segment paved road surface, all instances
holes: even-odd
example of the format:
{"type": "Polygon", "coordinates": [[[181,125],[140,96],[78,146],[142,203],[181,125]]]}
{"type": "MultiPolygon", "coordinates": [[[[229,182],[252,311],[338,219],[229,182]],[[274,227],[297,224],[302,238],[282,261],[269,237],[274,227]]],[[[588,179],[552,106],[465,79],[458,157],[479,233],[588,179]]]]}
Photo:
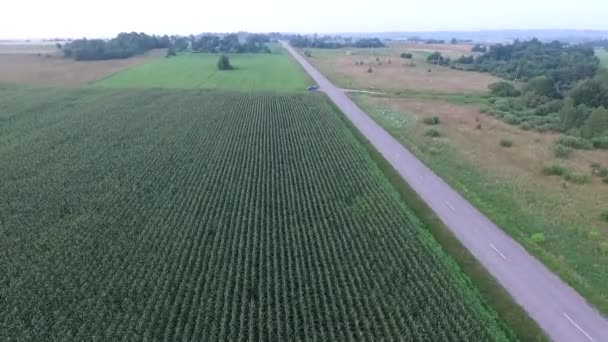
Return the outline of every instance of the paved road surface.
{"type": "Polygon", "coordinates": [[[522,246],[517,243],[422,163],[356,105],[340,90],[330,82],[303,57],[284,42],[285,47],[319,85],[321,88],[352,122],[432,209],[461,242],[504,287],[554,341],[574,342],[579,341],[608,341],[608,321],[583,298],[526,251],[522,246]]]}

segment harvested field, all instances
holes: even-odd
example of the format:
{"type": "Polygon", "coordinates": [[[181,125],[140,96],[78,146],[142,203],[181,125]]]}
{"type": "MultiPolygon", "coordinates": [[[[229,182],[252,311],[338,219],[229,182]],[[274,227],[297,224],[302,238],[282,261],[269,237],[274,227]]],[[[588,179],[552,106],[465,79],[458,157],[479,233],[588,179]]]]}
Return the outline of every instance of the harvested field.
{"type": "Polygon", "coordinates": [[[56,54],[48,55],[44,54],[0,53],[0,83],[11,83],[31,85],[44,85],[77,86],[86,84],[109,76],[115,73],[148,61],[162,54],[160,50],[127,59],[95,61],[76,61],[63,58],[56,54]]]}
{"type": "Polygon", "coordinates": [[[496,77],[486,74],[456,70],[444,67],[438,67],[426,62],[426,57],[431,51],[424,51],[391,46],[390,48],[374,49],[341,49],[335,50],[309,49],[312,53],[312,58],[307,58],[336,84],[343,88],[373,90],[390,92],[413,91],[427,91],[439,93],[477,93],[487,91],[488,85],[497,81],[496,77]],[[401,52],[412,52],[414,56],[412,60],[400,58],[401,52]],[[368,72],[371,67],[372,72],[368,72]]]}

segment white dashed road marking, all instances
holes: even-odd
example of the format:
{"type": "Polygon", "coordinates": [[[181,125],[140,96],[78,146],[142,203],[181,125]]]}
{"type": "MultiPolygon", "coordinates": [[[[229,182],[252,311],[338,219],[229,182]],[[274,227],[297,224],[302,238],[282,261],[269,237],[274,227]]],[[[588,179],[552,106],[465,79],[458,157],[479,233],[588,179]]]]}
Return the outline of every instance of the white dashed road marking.
{"type": "Polygon", "coordinates": [[[595,341],[576,323],[565,313],[562,314],[568,319],[568,321],[572,324],[581,332],[591,341],[595,341]]]}
{"type": "Polygon", "coordinates": [[[505,255],[499,250],[491,243],[489,243],[492,248],[505,260],[507,259],[505,255]]]}
{"type": "Polygon", "coordinates": [[[445,204],[446,202],[446,204],[451,210],[455,212],[456,210],[450,203],[446,201],[445,204]]]}

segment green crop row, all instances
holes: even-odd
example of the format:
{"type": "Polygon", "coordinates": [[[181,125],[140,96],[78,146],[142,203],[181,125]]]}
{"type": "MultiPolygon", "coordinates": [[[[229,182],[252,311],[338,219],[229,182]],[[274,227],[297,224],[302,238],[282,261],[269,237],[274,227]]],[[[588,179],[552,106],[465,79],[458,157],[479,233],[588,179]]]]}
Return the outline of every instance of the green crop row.
{"type": "Polygon", "coordinates": [[[32,90],[0,87],[0,279],[0,340],[273,340],[392,340],[471,341],[506,340],[511,336],[494,313],[398,197],[394,189],[333,108],[319,95],[249,95],[186,91],[32,90]]]}

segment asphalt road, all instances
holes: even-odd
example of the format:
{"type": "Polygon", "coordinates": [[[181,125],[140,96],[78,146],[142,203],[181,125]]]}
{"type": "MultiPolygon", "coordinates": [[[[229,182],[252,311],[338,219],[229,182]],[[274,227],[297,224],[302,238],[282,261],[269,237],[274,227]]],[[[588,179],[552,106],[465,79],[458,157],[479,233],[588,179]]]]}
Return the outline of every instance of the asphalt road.
{"type": "Polygon", "coordinates": [[[286,48],[345,115],[384,157],[402,177],[420,196],[462,243],[528,313],[541,327],[552,340],[569,342],[582,341],[608,341],[608,321],[582,297],[518,244],[426,166],[374,121],[341,91],[337,88],[294,49],[287,44],[282,44],[286,48]]]}

